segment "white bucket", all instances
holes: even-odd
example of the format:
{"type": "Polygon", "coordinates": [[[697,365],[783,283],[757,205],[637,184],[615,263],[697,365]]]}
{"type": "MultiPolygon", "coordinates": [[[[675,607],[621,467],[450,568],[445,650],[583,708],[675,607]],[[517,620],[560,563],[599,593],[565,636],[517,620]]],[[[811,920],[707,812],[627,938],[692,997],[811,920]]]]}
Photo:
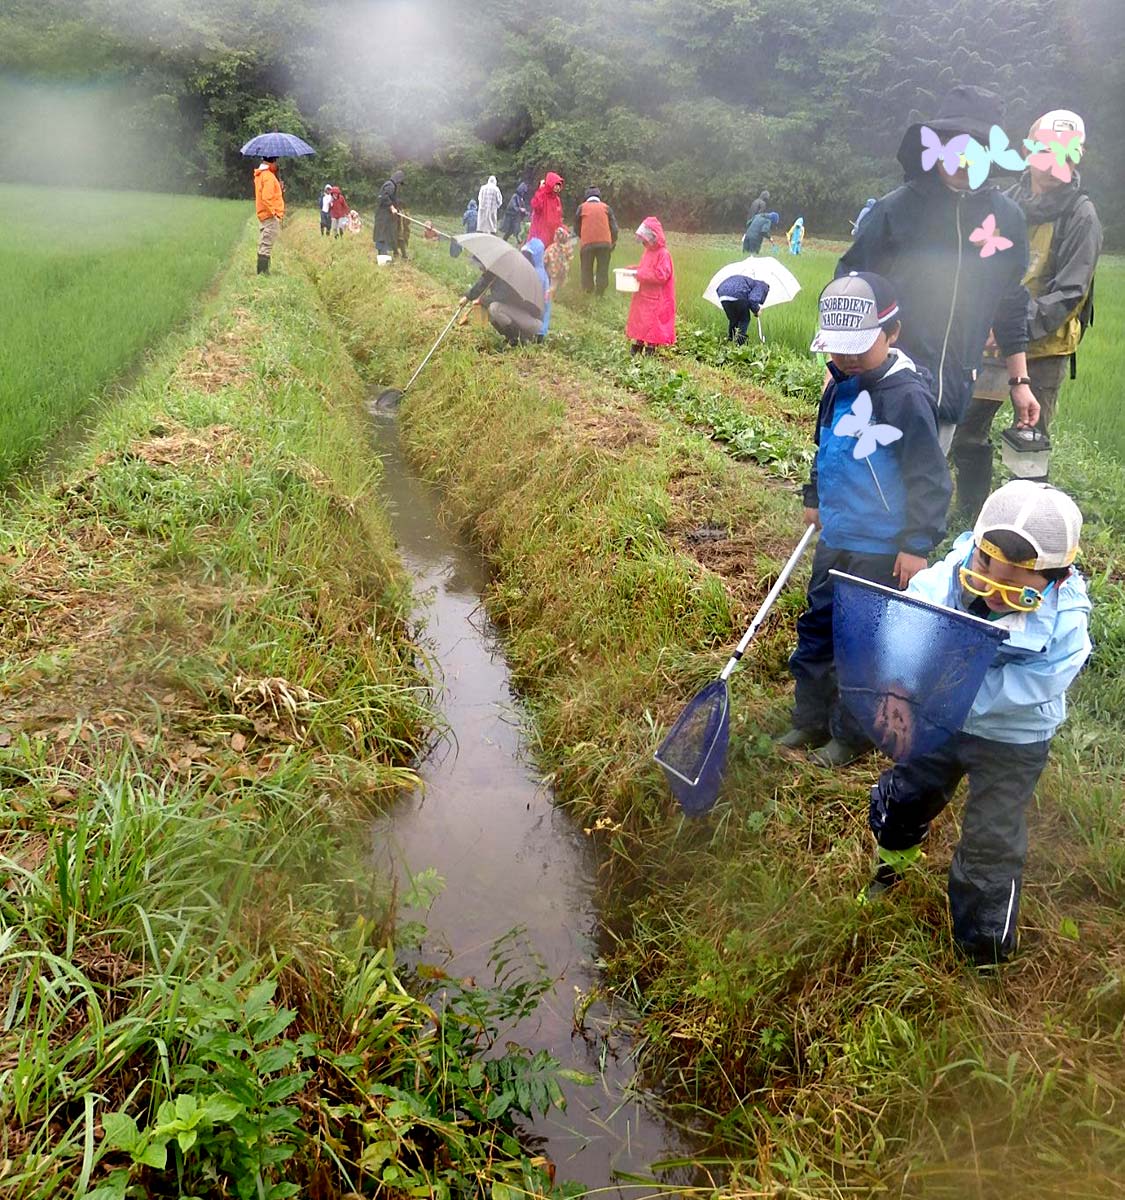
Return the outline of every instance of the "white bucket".
{"type": "Polygon", "coordinates": [[[377,264],[383,266],[390,264],[394,256],[386,254],[377,254],[377,264]]]}
{"type": "Polygon", "coordinates": [[[639,284],[634,270],[626,268],[615,268],[614,272],[615,278],[615,287],[618,292],[629,293],[639,292],[639,284]]]}

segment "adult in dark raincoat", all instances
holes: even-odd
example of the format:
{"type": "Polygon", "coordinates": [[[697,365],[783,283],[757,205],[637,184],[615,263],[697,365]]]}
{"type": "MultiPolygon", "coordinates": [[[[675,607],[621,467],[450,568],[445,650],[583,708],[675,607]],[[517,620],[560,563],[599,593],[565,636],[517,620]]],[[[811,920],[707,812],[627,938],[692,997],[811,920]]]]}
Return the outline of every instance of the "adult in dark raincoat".
{"type": "Polygon", "coordinates": [[[674,269],[661,223],[657,217],[646,217],[635,233],[645,248],[641,260],[634,272],[640,289],[633,294],[626,327],[626,335],[632,343],[631,353],[649,352],[655,346],[675,344],[675,296],[674,269]]]}
{"type": "Polygon", "coordinates": [[[399,222],[397,212],[401,199],[400,195],[404,181],[404,173],[398,169],[382,186],[378,195],[373,226],[373,239],[378,254],[394,255],[398,248],[399,238],[399,222]]]}
{"type": "MultiPolygon", "coordinates": [[[[1074,364],[1078,345],[1093,314],[1093,279],[1102,244],[1102,228],[1093,202],[1083,189],[1078,171],[1071,171],[1069,180],[1059,179],[1053,171],[1031,165],[1006,194],[1019,205],[1027,220],[1029,235],[1029,268],[1023,281],[1029,292],[1028,376],[1041,409],[1037,429],[1047,434],[1064,379],[1074,364]]],[[[958,505],[968,524],[973,522],[990,491],[992,472],[991,425],[1004,398],[1006,373],[994,358],[985,357],[986,368],[996,363],[998,368],[984,371],[953,441],[952,458],[957,470],[958,505]]],[[[1035,121],[1030,132],[1034,139],[1041,129],[1073,136],[1085,145],[1085,122],[1070,110],[1054,110],[1035,121]]]]}
{"type": "Polygon", "coordinates": [[[752,255],[759,253],[763,239],[768,239],[772,242],[772,229],[779,221],[779,215],[775,212],[762,212],[753,217],[748,223],[742,241],[742,248],[744,253],[752,255]]]}
{"type": "Polygon", "coordinates": [[[556,231],[563,221],[563,208],[560,194],[564,184],[563,178],[553,171],[548,172],[543,183],[531,199],[531,225],[528,239],[537,238],[546,246],[551,245],[554,241],[556,231]]]}
{"type": "MultiPolygon", "coordinates": [[[[464,302],[483,304],[487,295],[488,302],[486,311],[490,323],[511,346],[544,340],[549,326],[550,314],[550,301],[542,314],[507,283],[489,271],[485,271],[464,296],[464,302]]],[[[537,239],[531,239],[520,251],[534,266],[546,293],[550,282],[544,267],[544,245],[537,239]]]]}
{"type": "Polygon", "coordinates": [[[527,183],[521,182],[516,188],[509,200],[502,215],[498,233],[505,240],[512,238],[518,239],[524,223],[529,216],[528,195],[529,189],[527,183]]]}
{"type": "Polygon", "coordinates": [[[957,134],[968,134],[987,147],[991,128],[1003,120],[1003,107],[998,95],[979,87],[957,86],[946,96],[935,118],[908,127],[897,154],[906,182],[879,200],[864,219],[852,244],[837,264],[837,276],[853,271],[870,271],[890,279],[899,299],[902,329],[898,347],[933,376],[941,442],[947,451],[968,405],[990,330],[994,333],[1012,383],[1010,394],[1018,422],[1034,426],[1040,407],[1027,381],[1028,293],[1022,282],[1028,263],[1027,225],[1019,206],[988,181],[973,191],[964,165],[949,175],[939,159],[930,170],[923,170],[921,128],[924,123],[945,142],[957,134]],[[969,235],[986,230],[989,219],[994,232],[1012,244],[985,257],[969,235]]]}

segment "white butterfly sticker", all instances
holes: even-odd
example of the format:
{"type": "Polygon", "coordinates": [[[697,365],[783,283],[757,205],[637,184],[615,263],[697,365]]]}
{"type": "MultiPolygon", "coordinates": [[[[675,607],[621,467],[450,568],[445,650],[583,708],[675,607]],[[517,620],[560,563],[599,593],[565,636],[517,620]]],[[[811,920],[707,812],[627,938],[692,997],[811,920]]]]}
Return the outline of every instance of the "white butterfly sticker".
{"type": "Polygon", "coordinates": [[[852,453],[854,459],[866,461],[885,509],[891,511],[870,458],[878,447],[892,444],[903,437],[902,431],[894,426],[872,422],[872,401],[868,390],[863,390],[857,396],[850,412],[840,417],[833,429],[834,435],[842,437],[855,437],[856,443],[852,453]]]}
{"type": "Polygon", "coordinates": [[[858,394],[850,412],[839,419],[832,432],[837,436],[857,438],[856,445],[853,450],[853,457],[857,460],[867,459],[878,447],[891,444],[902,438],[902,431],[890,425],[872,423],[872,402],[869,392],[865,390],[858,394]]]}

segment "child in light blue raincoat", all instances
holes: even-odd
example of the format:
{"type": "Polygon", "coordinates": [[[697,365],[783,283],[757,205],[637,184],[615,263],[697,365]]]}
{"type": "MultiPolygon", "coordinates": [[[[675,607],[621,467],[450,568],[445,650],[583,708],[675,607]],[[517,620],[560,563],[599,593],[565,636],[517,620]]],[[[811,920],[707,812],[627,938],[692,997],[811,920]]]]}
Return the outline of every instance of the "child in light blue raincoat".
{"type": "Polygon", "coordinates": [[[789,239],[789,249],[791,255],[800,255],[805,232],[803,216],[799,216],[789,230],[787,235],[789,239]]]}
{"type": "Polygon", "coordinates": [[[1092,652],[1087,626],[1091,607],[1084,581],[1072,565],[1078,550],[1082,516],[1073,499],[1048,484],[1017,479],[994,492],[985,503],[972,533],[963,533],[943,561],[912,576],[907,594],[994,622],[1007,633],[960,730],[935,750],[885,770],[871,791],[869,823],[878,843],[878,865],[867,896],[880,894],[898,881],[903,870],[920,858],[920,848],[932,822],[949,803],[964,775],[970,782],[959,842],[949,869],[948,892],[954,939],[980,965],[1005,960],[1016,948],[1018,908],[1028,838],[1026,813],[1047,760],[1053,735],[1066,716],[1066,693],[1092,652]]]}

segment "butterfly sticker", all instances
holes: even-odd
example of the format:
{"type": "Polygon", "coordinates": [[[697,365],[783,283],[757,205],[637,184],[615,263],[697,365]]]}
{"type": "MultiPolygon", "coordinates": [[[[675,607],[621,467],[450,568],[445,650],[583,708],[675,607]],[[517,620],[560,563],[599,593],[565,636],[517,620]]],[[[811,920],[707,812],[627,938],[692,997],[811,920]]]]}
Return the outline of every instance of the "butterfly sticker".
{"type": "Polygon", "coordinates": [[[989,213],[980,226],[969,234],[969,241],[980,246],[980,258],[988,258],[1013,246],[1012,241],[998,233],[995,214],[989,213]]]}
{"type": "Polygon", "coordinates": [[[857,395],[850,412],[840,417],[833,429],[834,435],[841,437],[853,437],[857,440],[851,456],[857,460],[866,461],[885,509],[891,511],[870,458],[879,447],[892,444],[903,437],[902,431],[894,426],[872,422],[872,401],[868,390],[863,390],[857,395]]]}
{"type": "Polygon", "coordinates": [[[968,181],[971,189],[975,190],[985,183],[993,164],[1009,171],[1022,172],[1025,168],[1026,162],[1016,149],[1010,145],[1007,135],[999,125],[993,125],[990,130],[988,147],[984,146],[971,136],[964,151],[964,157],[968,170],[968,181]]]}
{"type": "Polygon", "coordinates": [[[922,171],[929,171],[940,161],[945,174],[952,175],[958,171],[961,165],[961,157],[971,139],[967,134],[956,135],[944,144],[939,135],[930,127],[923,125],[920,129],[920,137],[923,148],[921,158],[922,171]]]}
{"type": "Polygon", "coordinates": [[[1070,182],[1072,175],[1071,162],[1077,164],[1082,157],[1083,147],[1078,131],[1058,132],[1045,128],[1036,131],[1036,138],[1025,140],[1025,146],[1032,151],[1027,161],[1032,167],[1049,173],[1062,182],[1070,182]]]}

